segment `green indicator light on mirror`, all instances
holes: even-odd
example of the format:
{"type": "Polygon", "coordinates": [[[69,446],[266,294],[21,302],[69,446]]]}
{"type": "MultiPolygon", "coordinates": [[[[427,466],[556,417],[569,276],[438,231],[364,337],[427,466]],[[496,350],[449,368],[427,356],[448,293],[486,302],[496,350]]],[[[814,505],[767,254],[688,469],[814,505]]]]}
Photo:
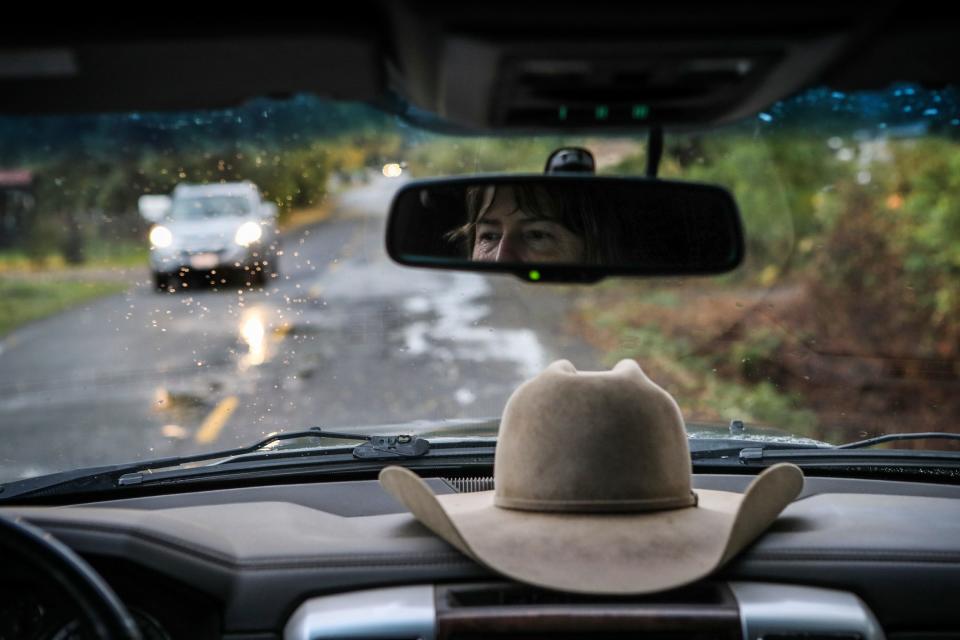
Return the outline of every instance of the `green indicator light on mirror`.
{"type": "Polygon", "coordinates": [[[536,270],[531,270],[528,275],[529,279],[532,281],[536,281],[540,280],[541,276],[540,272],[536,270]]]}
{"type": "Polygon", "coordinates": [[[597,120],[604,120],[608,118],[609,112],[609,107],[606,105],[598,105],[595,109],[595,116],[597,120]]]}
{"type": "Polygon", "coordinates": [[[632,115],[633,119],[641,120],[645,119],[649,116],[650,110],[647,105],[634,105],[632,109],[632,115]]]}
{"type": "Polygon", "coordinates": [[[562,121],[567,119],[568,113],[568,109],[566,105],[561,105],[558,109],[558,118],[562,121]]]}

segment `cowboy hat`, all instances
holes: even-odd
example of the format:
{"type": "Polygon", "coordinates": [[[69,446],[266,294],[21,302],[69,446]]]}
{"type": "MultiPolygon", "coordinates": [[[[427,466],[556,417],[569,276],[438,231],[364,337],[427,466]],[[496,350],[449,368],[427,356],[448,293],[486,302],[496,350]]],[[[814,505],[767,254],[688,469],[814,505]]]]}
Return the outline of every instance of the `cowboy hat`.
{"type": "Polygon", "coordinates": [[[683,419],[674,398],[650,380],[634,360],[623,360],[609,372],[578,372],[569,361],[559,361],[519,387],[508,400],[501,423],[496,450],[493,491],[436,496],[415,473],[398,466],[382,469],[379,482],[426,526],[456,548],[492,570],[525,583],[571,592],[605,594],[642,594],[675,588],[706,576],[732,558],[766,529],[803,488],[801,469],[789,464],[774,465],[757,476],[743,494],[691,488],[691,462],[683,419]]]}

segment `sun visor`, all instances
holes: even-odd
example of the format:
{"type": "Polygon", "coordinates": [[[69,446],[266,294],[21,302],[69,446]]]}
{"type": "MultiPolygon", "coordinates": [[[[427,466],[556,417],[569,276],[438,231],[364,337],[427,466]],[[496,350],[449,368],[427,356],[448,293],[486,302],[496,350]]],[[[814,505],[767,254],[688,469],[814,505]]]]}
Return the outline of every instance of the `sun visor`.
{"type": "Polygon", "coordinates": [[[382,57],[376,37],[342,32],[336,35],[299,34],[255,35],[212,38],[154,38],[128,42],[115,40],[45,46],[8,44],[0,49],[0,113],[12,115],[90,112],[168,111],[232,107],[256,97],[286,97],[299,93],[312,93],[322,97],[360,101],[374,101],[383,94],[382,57]]]}

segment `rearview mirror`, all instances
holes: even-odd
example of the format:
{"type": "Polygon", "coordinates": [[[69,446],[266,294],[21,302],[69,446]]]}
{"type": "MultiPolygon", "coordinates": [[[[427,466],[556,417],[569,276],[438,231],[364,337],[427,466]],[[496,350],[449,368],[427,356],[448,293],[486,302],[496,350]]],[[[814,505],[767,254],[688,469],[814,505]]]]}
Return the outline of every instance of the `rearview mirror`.
{"type": "Polygon", "coordinates": [[[395,261],[408,266],[513,273],[528,280],[593,282],[609,275],[673,275],[718,274],[734,270],[743,260],[744,245],[739,211],[731,194],[721,187],[653,179],[582,176],[537,175],[533,176],[493,176],[423,181],[406,185],[394,196],[387,227],[387,251],[395,261]]]}
{"type": "Polygon", "coordinates": [[[164,195],[143,195],[138,200],[138,208],[141,216],[147,221],[153,223],[160,222],[167,214],[171,207],[171,197],[164,195]]]}

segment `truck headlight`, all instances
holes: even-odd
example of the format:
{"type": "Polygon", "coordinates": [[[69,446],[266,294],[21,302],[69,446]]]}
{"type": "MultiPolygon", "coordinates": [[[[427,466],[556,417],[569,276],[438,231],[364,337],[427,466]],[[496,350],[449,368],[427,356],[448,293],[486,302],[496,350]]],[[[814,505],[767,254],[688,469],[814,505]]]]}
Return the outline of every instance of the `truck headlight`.
{"type": "Polygon", "coordinates": [[[169,247],[173,241],[173,236],[170,230],[165,227],[160,225],[156,225],[151,230],[149,234],[149,241],[154,247],[161,248],[169,247]]]}
{"type": "Polygon", "coordinates": [[[262,230],[259,224],[251,221],[243,224],[237,229],[234,240],[240,246],[246,247],[260,239],[262,235],[262,230]]]}

